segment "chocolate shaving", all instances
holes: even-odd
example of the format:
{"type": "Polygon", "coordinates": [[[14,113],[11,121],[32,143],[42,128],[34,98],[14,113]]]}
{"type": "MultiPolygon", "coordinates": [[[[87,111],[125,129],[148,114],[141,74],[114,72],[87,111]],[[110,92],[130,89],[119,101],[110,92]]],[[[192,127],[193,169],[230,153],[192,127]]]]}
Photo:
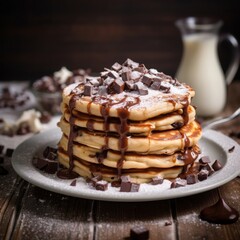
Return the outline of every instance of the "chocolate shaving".
{"type": "Polygon", "coordinates": [[[235,148],[235,146],[234,146],[229,149],[228,150],[229,153],[233,152],[235,148]]]}

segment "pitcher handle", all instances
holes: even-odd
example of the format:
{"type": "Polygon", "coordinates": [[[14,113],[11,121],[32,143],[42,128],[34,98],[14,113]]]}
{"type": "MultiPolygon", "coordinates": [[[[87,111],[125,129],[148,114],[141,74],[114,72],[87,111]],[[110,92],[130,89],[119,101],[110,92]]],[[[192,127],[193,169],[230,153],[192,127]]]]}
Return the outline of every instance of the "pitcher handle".
{"type": "Polygon", "coordinates": [[[229,65],[226,71],[225,77],[227,85],[229,85],[232,81],[238,69],[239,65],[239,58],[240,60],[239,51],[239,45],[237,40],[233,35],[229,34],[222,34],[220,37],[220,42],[225,41],[229,41],[232,46],[234,51],[233,54],[232,60],[229,65]]]}

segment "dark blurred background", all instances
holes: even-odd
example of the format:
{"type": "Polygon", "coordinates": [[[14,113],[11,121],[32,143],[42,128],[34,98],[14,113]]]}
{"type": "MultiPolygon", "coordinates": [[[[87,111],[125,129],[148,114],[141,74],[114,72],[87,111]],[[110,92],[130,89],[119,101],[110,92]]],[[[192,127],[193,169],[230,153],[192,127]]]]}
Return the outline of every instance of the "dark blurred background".
{"type": "MultiPolygon", "coordinates": [[[[240,20],[239,1],[227,0],[228,1],[210,0],[193,1],[189,0],[150,0],[146,1],[138,0],[108,0],[74,0],[70,1],[58,0],[36,1],[25,0],[21,1],[1,1],[0,6],[1,19],[0,42],[0,81],[9,80],[35,80],[45,75],[49,75],[64,66],[71,70],[79,68],[91,68],[93,72],[97,72],[117,61],[121,64],[127,57],[144,64],[149,68],[153,67],[168,74],[174,75],[181,59],[182,47],[180,33],[173,23],[178,19],[189,16],[215,17],[223,20],[225,25],[221,28],[221,32],[230,32],[240,41],[240,20]]],[[[225,69],[231,52],[226,44],[220,56],[225,69]]],[[[235,80],[240,78],[240,71],[238,71],[235,80]]]]}

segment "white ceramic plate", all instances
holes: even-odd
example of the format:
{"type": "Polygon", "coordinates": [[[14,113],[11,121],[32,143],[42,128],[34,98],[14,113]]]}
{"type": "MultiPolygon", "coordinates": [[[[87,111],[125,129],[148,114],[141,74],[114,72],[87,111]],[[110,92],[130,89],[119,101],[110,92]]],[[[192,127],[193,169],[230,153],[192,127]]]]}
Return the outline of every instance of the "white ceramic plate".
{"type": "Polygon", "coordinates": [[[228,137],[218,132],[211,130],[204,131],[202,139],[200,141],[200,146],[202,150],[202,155],[206,155],[210,157],[211,161],[219,160],[223,166],[223,168],[212,175],[206,180],[195,184],[173,189],[170,189],[170,181],[165,180],[163,184],[159,185],[141,184],[139,193],[119,192],[119,188],[114,188],[109,185],[108,191],[99,191],[91,188],[81,177],[77,178],[77,185],[74,187],[69,185],[73,180],[64,180],[60,179],[54,175],[47,174],[35,168],[32,164],[32,157],[39,151],[47,146],[56,146],[62,134],[58,128],[54,128],[54,129],[38,134],[19,145],[13,154],[12,163],[14,169],[22,178],[31,183],[42,188],[55,192],[63,194],[82,198],[99,200],[128,202],[147,201],[169,199],[187,196],[210,190],[222,185],[228,182],[240,174],[240,145],[228,137]],[[235,148],[233,152],[227,151],[235,145],[235,148]]]}

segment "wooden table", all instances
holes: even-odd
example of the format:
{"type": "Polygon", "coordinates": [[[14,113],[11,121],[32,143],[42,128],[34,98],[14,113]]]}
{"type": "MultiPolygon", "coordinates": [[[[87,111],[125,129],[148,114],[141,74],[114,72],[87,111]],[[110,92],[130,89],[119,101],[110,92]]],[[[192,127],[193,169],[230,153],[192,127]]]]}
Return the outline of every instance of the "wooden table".
{"type": "MultiPolygon", "coordinates": [[[[97,239],[101,240],[110,239],[129,239],[130,230],[133,226],[142,225],[146,226],[150,232],[150,239],[218,239],[240,239],[240,220],[233,224],[226,225],[212,224],[199,219],[199,213],[205,206],[209,206],[213,204],[218,200],[217,189],[188,197],[169,200],[156,201],[148,202],[128,203],[96,201],[71,197],[47,191],[32,185],[21,179],[16,174],[12,168],[10,159],[4,161],[5,168],[9,169],[9,174],[5,176],[0,176],[0,240],[19,239],[25,240],[46,239],[56,240],[65,239],[97,239]]],[[[238,177],[220,187],[220,192],[228,204],[234,207],[240,212],[240,178],[238,177]]],[[[229,97],[227,105],[224,111],[221,115],[227,115],[234,111],[240,104],[240,83],[234,82],[229,89],[229,97]]],[[[231,131],[240,130],[239,119],[219,129],[224,133],[228,135],[231,131]]],[[[234,138],[240,144],[240,139],[234,138]]]]}

